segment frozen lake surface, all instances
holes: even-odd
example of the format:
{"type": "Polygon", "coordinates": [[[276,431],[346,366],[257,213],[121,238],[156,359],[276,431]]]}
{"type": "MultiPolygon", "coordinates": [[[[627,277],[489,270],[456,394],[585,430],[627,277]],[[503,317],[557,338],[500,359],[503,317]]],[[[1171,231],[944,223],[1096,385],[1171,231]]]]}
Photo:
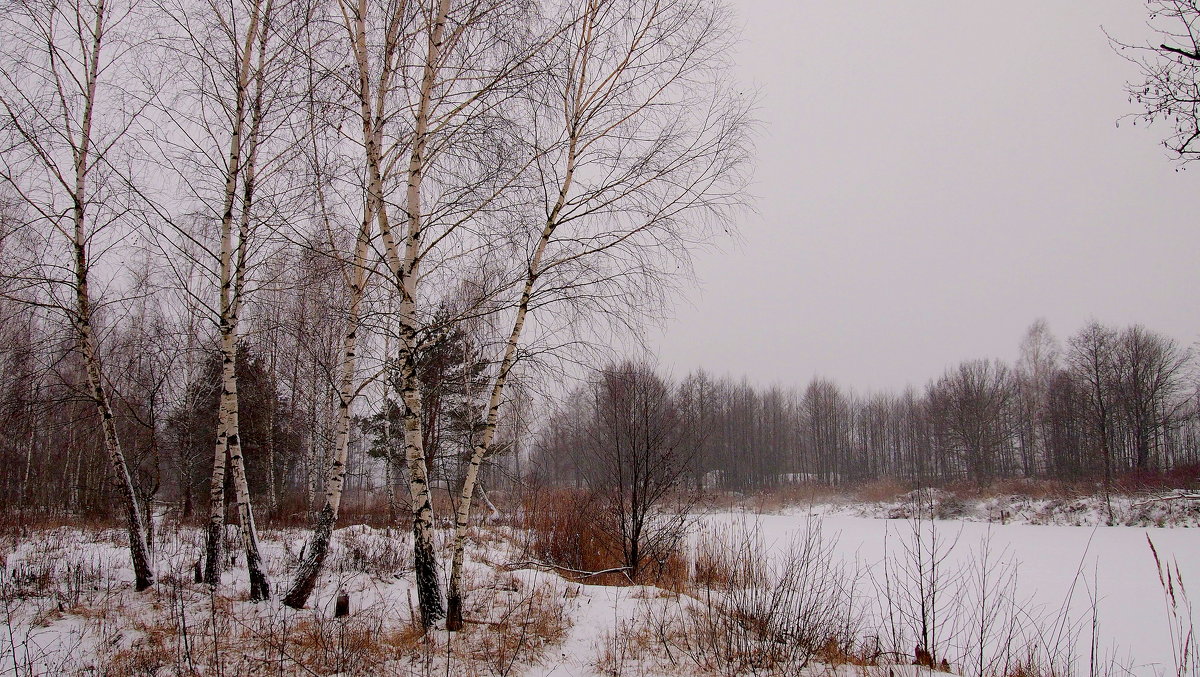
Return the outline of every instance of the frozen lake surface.
{"type": "MultiPolygon", "coordinates": [[[[1071,614],[1086,623],[1075,652],[1086,662],[1091,635],[1091,606],[1094,597],[1098,610],[1098,646],[1103,655],[1113,656],[1136,675],[1175,674],[1169,619],[1153,556],[1146,539],[1150,535],[1162,559],[1178,561],[1184,584],[1193,586],[1193,594],[1200,594],[1200,530],[1183,528],[1087,527],[1016,524],[1007,525],[939,520],[934,524],[944,542],[957,541],[944,562],[947,569],[965,567],[978,558],[981,543],[990,538],[992,556],[1002,552],[1016,563],[1016,598],[1030,601],[1024,607],[1055,612],[1069,599],[1071,614]]],[[[796,534],[802,533],[811,519],[820,522],[825,539],[837,539],[835,553],[849,563],[858,562],[878,572],[887,552],[902,553],[901,542],[912,538],[913,524],[906,520],[888,520],[836,515],[814,516],[802,514],[752,515],[741,513],[717,513],[707,518],[711,525],[732,525],[757,520],[767,547],[779,553],[796,534]]],[[[874,588],[869,578],[863,575],[859,593],[872,595],[874,588]]]]}

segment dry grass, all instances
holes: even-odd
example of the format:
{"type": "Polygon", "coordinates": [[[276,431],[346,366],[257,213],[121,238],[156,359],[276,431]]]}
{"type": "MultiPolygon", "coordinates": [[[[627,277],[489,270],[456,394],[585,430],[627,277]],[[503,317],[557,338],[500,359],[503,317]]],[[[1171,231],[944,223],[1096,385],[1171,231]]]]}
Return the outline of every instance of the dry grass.
{"type": "MultiPolygon", "coordinates": [[[[654,585],[675,591],[685,590],[689,586],[688,564],[681,539],[674,548],[660,552],[654,559],[643,559],[635,580],[626,570],[622,544],[616,526],[605,522],[606,517],[598,499],[585,491],[555,490],[527,494],[517,530],[524,538],[515,545],[522,556],[551,566],[564,577],[594,585],[621,586],[636,584],[654,585]],[[607,572],[596,575],[588,575],[592,572],[607,572]]],[[[687,533],[682,525],[679,529],[680,538],[687,533]]]]}
{"type": "Polygon", "coordinates": [[[570,626],[570,622],[560,595],[547,586],[540,586],[525,591],[515,590],[508,594],[486,596],[488,621],[472,623],[462,638],[466,653],[471,661],[487,666],[493,674],[509,674],[514,666],[535,663],[546,649],[561,642],[570,626]]]}
{"type": "Polygon", "coordinates": [[[733,508],[761,514],[775,513],[793,507],[831,502],[846,497],[845,489],[822,483],[813,483],[803,482],[777,485],[760,489],[750,494],[741,494],[716,492],[709,495],[709,501],[713,506],[733,508]]]}
{"type": "MultiPolygon", "coordinates": [[[[556,490],[529,495],[521,513],[522,519],[520,526],[528,536],[527,547],[531,555],[544,562],[581,571],[601,571],[623,566],[621,544],[597,524],[598,504],[595,498],[584,492],[565,490],[556,490]]],[[[596,577],[588,583],[603,584],[620,584],[618,580],[610,581],[605,577],[596,577]]],[[[627,577],[617,575],[617,578],[629,582],[627,577]]]]}
{"type": "Polygon", "coordinates": [[[768,572],[762,558],[753,557],[743,549],[748,545],[743,537],[744,527],[729,526],[702,529],[694,537],[692,543],[693,569],[691,579],[692,584],[701,588],[722,590],[741,589],[766,585],[768,572]]]}
{"type": "Polygon", "coordinates": [[[688,595],[645,597],[632,624],[602,638],[595,668],[609,675],[638,674],[648,669],[654,672],[723,675],[801,675],[817,660],[831,664],[866,664],[874,657],[858,648],[860,621],[853,609],[855,575],[838,567],[829,555],[832,542],[824,540],[816,528],[806,533],[777,559],[768,559],[760,531],[744,524],[697,535],[693,542],[695,566],[688,595]]]}
{"type": "Polygon", "coordinates": [[[852,492],[857,500],[865,502],[880,502],[893,501],[913,488],[910,483],[891,478],[884,478],[857,485],[852,492]]]}
{"type": "Polygon", "coordinates": [[[364,573],[382,579],[389,579],[411,567],[411,552],[406,533],[400,533],[392,536],[356,525],[337,531],[337,542],[340,548],[332,560],[333,568],[338,574],[353,573],[364,573]]]}
{"type": "MultiPolygon", "coordinates": [[[[137,594],[120,578],[127,554],[111,545],[109,532],[83,532],[67,529],[33,532],[0,576],[0,620],[22,630],[0,641],[0,660],[15,662],[21,674],[174,675],[224,674],[473,675],[513,674],[538,661],[547,648],[561,641],[569,626],[571,605],[560,579],[550,576],[527,578],[505,572],[467,584],[482,591],[470,596],[469,619],[474,620],[463,633],[424,633],[415,622],[411,600],[404,599],[407,585],[394,575],[407,564],[405,541],[361,526],[336,533],[337,553],[311,609],[295,611],[273,603],[251,604],[234,588],[215,593],[192,582],[191,565],[203,536],[193,529],[175,525],[162,531],[159,585],[137,594]],[[333,618],[330,586],[346,587],[353,593],[350,616],[333,618]],[[81,547],[97,541],[101,547],[81,547]]],[[[269,548],[279,548],[270,531],[262,531],[269,548]]],[[[286,580],[283,568],[273,571],[277,585],[286,580]]],[[[286,567],[285,557],[273,557],[277,566],[286,567]]],[[[295,533],[274,535],[295,542],[295,533]]]]}

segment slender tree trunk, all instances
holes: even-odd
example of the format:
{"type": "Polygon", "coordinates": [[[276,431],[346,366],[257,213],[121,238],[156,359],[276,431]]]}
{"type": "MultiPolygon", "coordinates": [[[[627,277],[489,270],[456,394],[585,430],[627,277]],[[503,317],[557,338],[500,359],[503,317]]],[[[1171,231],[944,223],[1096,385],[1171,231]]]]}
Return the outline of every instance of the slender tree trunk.
{"type": "Polygon", "coordinates": [[[463,593],[461,583],[467,533],[475,489],[478,484],[480,470],[485,459],[490,454],[499,418],[499,411],[503,394],[510,372],[516,361],[517,349],[528,311],[532,294],[537,281],[544,253],[559,223],[559,219],[572,185],[576,159],[577,138],[572,135],[569,145],[564,178],[559,190],[556,202],[550,212],[528,266],[526,278],[510,335],[505,345],[503,357],[492,387],[487,408],[483,418],[483,424],[462,482],[455,522],[455,535],[451,569],[447,591],[447,630],[458,631],[462,626],[463,593]]]}
{"type": "Polygon", "coordinates": [[[298,568],[290,590],[283,599],[285,605],[302,609],[315,586],[327,554],[333,530],[336,525],[345,483],[351,421],[351,406],[357,394],[355,375],[357,364],[357,346],[362,301],[366,285],[367,259],[371,237],[371,223],[374,216],[366,206],[357,241],[350,276],[350,301],[339,380],[339,394],[334,455],[327,470],[324,494],[325,502],[318,516],[316,527],[306,549],[306,556],[298,568]]]}
{"type": "MultiPolygon", "coordinates": [[[[427,463],[422,436],[422,402],[416,367],[419,325],[417,316],[416,289],[420,265],[418,256],[421,242],[422,208],[421,190],[425,168],[434,85],[437,78],[446,22],[451,6],[451,0],[440,0],[429,29],[425,60],[413,128],[406,194],[407,232],[404,237],[403,254],[388,221],[383,198],[382,126],[371,113],[364,27],[365,3],[360,0],[354,35],[356,58],[359,64],[360,94],[369,179],[368,198],[378,205],[376,215],[388,263],[400,293],[398,313],[400,350],[398,357],[401,399],[404,406],[405,456],[409,471],[409,485],[413,523],[414,566],[422,626],[428,629],[444,616],[433,541],[433,515],[427,463]]],[[[392,66],[390,53],[385,58],[374,106],[377,115],[382,109],[392,66]]],[[[399,28],[398,13],[394,13],[388,32],[388,48],[392,50],[399,28]]]]}
{"type": "Polygon", "coordinates": [[[100,415],[105,448],[114,472],[118,489],[126,505],[127,529],[135,578],[135,588],[140,591],[152,586],[155,581],[150,565],[143,520],[133,483],[118,435],[108,394],[103,382],[97,346],[93,331],[89,276],[88,244],[86,216],[87,175],[92,161],[90,137],[97,85],[106,8],[105,0],[100,0],[96,7],[82,121],[79,142],[74,151],[73,223],[74,227],[73,250],[76,305],[73,321],[85,366],[90,396],[100,415]]]}
{"type": "MultiPolygon", "coordinates": [[[[78,327],[81,345],[87,365],[88,382],[91,396],[101,416],[104,442],[117,482],[118,488],[126,505],[127,529],[135,578],[135,588],[140,591],[152,586],[155,580],[149,564],[149,553],[145,538],[145,528],[132,480],[117,433],[115,422],[106,390],[103,386],[90,322],[81,319],[78,327]]],[[[80,317],[87,317],[86,282],[79,293],[80,317]]]]}
{"type": "Polygon", "coordinates": [[[462,483],[456,516],[454,544],[451,569],[447,591],[447,630],[459,631],[463,623],[462,611],[463,601],[461,582],[467,533],[474,493],[479,481],[479,474],[483,463],[491,450],[498,422],[503,391],[516,358],[516,350],[528,310],[532,288],[536,280],[536,264],[554,228],[548,225],[536,255],[523,291],[513,328],[505,347],[505,353],[493,384],[484,420],[484,425],[475,445],[462,483]]]}
{"type": "Polygon", "coordinates": [[[270,599],[270,585],[260,553],[258,538],[245,468],[239,431],[237,380],[235,376],[227,385],[230,390],[230,408],[227,414],[227,441],[236,505],[239,517],[242,543],[246,554],[246,561],[250,586],[250,600],[255,601],[270,599]]]}
{"type": "MultiPolygon", "coordinates": [[[[273,393],[268,408],[267,471],[268,507],[271,514],[275,514],[278,509],[275,448],[275,430],[277,423],[277,414],[278,402],[273,393]]],[[[272,345],[271,363],[269,371],[270,382],[276,385],[276,346],[272,345]]]]}
{"type": "Polygon", "coordinates": [[[32,467],[35,448],[37,426],[35,425],[32,411],[33,407],[32,402],[27,408],[27,424],[30,429],[26,449],[24,468],[21,481],[19,507],[22,516],[27,508],[32,467]]]}
{"type": "Polygon", "coordinates": [[[388,506],[388,520],[389,530],[398,520],[398,507],[396,499],[395,486],[394,461],[393,455],[390,448],[385,451],[384,459],[385,463],[385,472],[386,494],[388,506]]]}
{"type": "Polygon", "coordinates": [[[235,105],[226,173],[220,237],[220,308],[219,327],[222,361],[222,388],[210,491],[210,511],[207,535],[205,582],[213,586],[219,585],[222,566],[221,554],[225,515],[225,468],[227,458],[231,472],[251,587],[251,599],[256,601],[269,598],[269,582],[263,569],[245,472],[239,426],[236,364],[238,325],[241,297],[243,291],[247,233],[249,226],[249,214],[254,188],[254,164],[261,99],[254,101],[252,112],[254,116],[250,129],[251,147],[244,178],[242,164],[242,148],[246,122],[251,66],[259,35],[260,5],[255,1],[243,44],[236,84],[235,105]],[[243,179],[243,195],[238,243],[235,248],[233,240],[234,204],[237,196],[239,178],[243,179]]]}
{"type": "Polygon", "coordinates": [[[223,539],[225,522],[226,502],[225,492],[227,461],[229,451],[227,442],[229,433],[227,423],[230,405],[229,386],[232,379],[228,373],[235,369],[233,358],[225,355],[223,348],[222,391],[219,397],[217,438],[214,447],[212,470],[210,478],[209,517],[206,532],[206,543],[204,581],[211,586],[218,586],[224,566],[223,553],[223,539]]]}
{"type": "Polygon", "coordinates": [[[422,437],[421,422],[422,403],[419,391],[416,386],[415,355],[410,349],[402,349],[401,362],[401,377],[404,384],[401,395],[404,406],[404,434],[405,456],[409,472],[409,484],[413,523],[414,569],[423,628],[430,627],[444,616],[433,538],[433,518],[432,501],[422,437]]]}
{"type": "Polygon", "coordinates": [[[312,384],[311,400],[309,410],[309,441],[306,467],[305,472],[305,494],[306,508],[310,510],[315,509],[316,501],[317,469],[320,465],[321,456],[319,439],[317,408],[317,394],[318,386],[314,377],[312,384]]]}
{"type": "MultiPolygon", "coordinates": [[[[257,39],[258,70],[253,77],[254,93],[250,109],[249,148],[243,174],[242,194],[231,319],[235,364],[240,313],[246,287],[247,251],[251,228],[252,209],[256,189],[258,152],[261,138],[263,107],[263,69],[268,33],[266,29],[259,30],[258,21],[266,22],[271,14],[272,0],[267,0],[265,11],[261,13],[256,2],[246,40],[247,52],[257,39]]],[[[253,602],[270,599],[270,584],[261,555],[245,466],[240,431],[239,406],[235,367],[228,443],[238,511],[250,585],[250,597],[253,602]]],[[[239,87],[239,97],[244,96],[246,87],[239,87]]],[[[247,54],[244,58],[248,64],[251,57],[247,54]]]]}

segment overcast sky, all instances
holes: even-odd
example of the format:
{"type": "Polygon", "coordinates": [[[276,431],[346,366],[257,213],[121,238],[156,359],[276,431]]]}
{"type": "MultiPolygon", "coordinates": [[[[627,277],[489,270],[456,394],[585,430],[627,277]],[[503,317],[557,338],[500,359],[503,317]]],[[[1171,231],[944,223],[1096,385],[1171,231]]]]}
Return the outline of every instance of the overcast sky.
{"type": "Polygon", "coordinates": [[[1150,39],[1142,3],[1131,0],[1015,0],[1004,2],[837,0],[737,0],[744,38],[737,58],[743,81],[760,90],[758,155],[755,185],[758,212],[739,223],[742,242],[697,259],[701,287],[689,293],[663,331],[649,335],[663,365],[679,376],[697,367],[765,384],[802,385],[819,374],[862,392],[924,384],[954,362],[979,356],[1014,361],[1023,332],[1035,318],[1044,317],[1061,340],[1091,317],[1116,325],[1139,322],[1188,344],[1199,338],[1200,165],[1182,173],[1159,142],[1163,131],[1116,121],[1136,109],[1123,89],[1137,71],[1112,50],[1103,31],[1134,43],[1150,39]]]}

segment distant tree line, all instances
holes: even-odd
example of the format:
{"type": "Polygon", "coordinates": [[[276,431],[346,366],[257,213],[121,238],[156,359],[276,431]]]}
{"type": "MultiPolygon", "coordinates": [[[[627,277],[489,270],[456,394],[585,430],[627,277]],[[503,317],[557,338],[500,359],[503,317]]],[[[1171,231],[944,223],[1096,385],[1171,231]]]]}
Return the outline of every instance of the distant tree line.
{"type": "MultiPolygon", "coordinates": [[[[671,422],[694,447],[685,453],[692,486],[743,491],[801,482],[839,485],[889,478],[915,483],[963,481],[985,484],[1004,478],[1050,478],[1064,480],[1109,480],[1120,473],[1165,471],[1200,464],[1200,392],[1191,353],[1174,340],[1135,324],[1120,330],[1092,321],[1060,345],[1041,320],[1028,329],[1015,365],[984,359],[962,361],[922,387],[860,396],[825,378],[814,378],[804,389],[764,388],[698,370],[670,387],[671,422]]],[[[615,452],[597,431],[594,383],[575,392],[542,429],[535,444],[534,463],[550,481],[585,486],[592,484],[596,462],[615,452]]],[[[602,384],[625,365],[607,368],[597,381],[602,384]]]]}

